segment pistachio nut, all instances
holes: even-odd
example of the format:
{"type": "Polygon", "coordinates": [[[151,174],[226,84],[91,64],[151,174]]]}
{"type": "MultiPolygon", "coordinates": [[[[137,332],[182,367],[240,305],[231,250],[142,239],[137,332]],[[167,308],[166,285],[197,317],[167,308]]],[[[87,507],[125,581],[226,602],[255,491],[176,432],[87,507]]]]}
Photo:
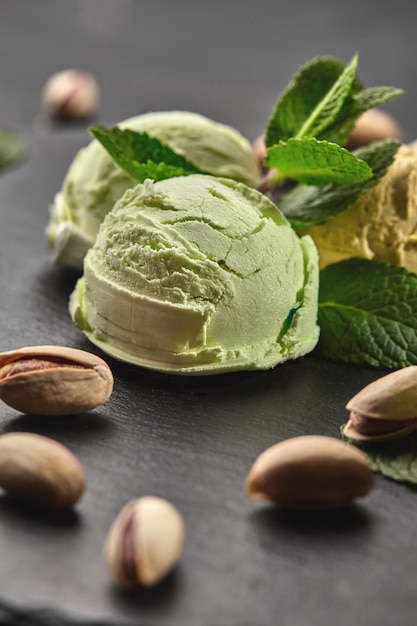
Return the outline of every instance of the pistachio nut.
{"type": "Polygon", "coordinates": [[[80,463],[71,451],[56,440],[38,434],[23,432],[15,432],[0,435],[0,487],[13,496],[22,501],[55,511],[68,511],[78,501],[84,490],[85,485],[84,474],[80,463]]]}
{"type": "Polygon", "coordinates": [[[271,501],[287,508],[300,509],[328,509],[346,505],[356,498],[366,495],[373,486],[374,477],[370,464],[366,455],[353,446],[331,437],[310,435],[291,438],[276,444],[264,451],[255,461],[248,475],[246,485],[247,493],[253,497],[271,501]]]}
{"type": "Polygon", "coordinates": [[[106,362],[98,356],[82,350],[60,346],[46,346],[31,346],[6,352],[0,353],[0,399],[13,408],[23,413],[49,415],[63,415],[83,412],[103,404],[111,396],[114,381],[112,373],[106,362]]]}
{"type": "Polygon", "coordinates": [[[346,406],[350,413],[349,419],[343,430],[344,435],[349,438],[359,440],[370,440],[374,441],[398,438],[404,436],[417,429],[417,366],[409,366],[390,373],[378,379],[366,386],[350,399],[346,406]]]}
{"type": "Polygon", "coordinates": [[[109,531],[104,547],[104,556],[114,581],[123,587],[143,586],[148,587],[155,585],[173,569],[179,560],[182,551],[184,539],[184,523],[181,515],[173,505],[164,499],[152,496],[144,496],[127,503],[115,520],[109,531]]]}

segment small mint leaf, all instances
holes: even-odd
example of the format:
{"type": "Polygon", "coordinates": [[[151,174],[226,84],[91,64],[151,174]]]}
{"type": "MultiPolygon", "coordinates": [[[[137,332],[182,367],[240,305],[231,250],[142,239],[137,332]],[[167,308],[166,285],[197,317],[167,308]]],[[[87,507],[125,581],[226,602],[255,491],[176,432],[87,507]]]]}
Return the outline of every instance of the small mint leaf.
{"type": "Polygon", "coordinates": [[[347,143],[356,121],[359,116],[367,110],[377,107],[402,94],[403,90],[392,87],[371,87],[371,88],[360,90],[350,96],[346,99],[337,119],[322,132],[317,135],[317,138],[335,142],[343,146],[347,143]]]}
{"type": "Polygon", "coordinates": [[[266,128],[265,138],[266,146],[269,147],[290,138],[299,136],[301,129],[305,129],[306,135],[311,136],[323,132],[326,127],[332,124],[342,108],[345,100],[349,95],[361,89],[361,85],[356,76],[357,54],[347,68],[341,61],[330,57],[316,58],[300,69],[284,92],[280,96],[266,128]]]}
{"type": "Polygon", "coordinates": [[[354,105],[355,113],[361,114],[368,110],[379,106],[389,101],[395,97],[402,95],[405,91],[394,87],[385,87],[381,86],[379,87],[373,87],[362,90],[353,96],[354,105]]]}
{"type": "Polygon", "coordinates": [[[17,164],[25,157],[27,150],[26,146],[20,135],[14,130],[4,127],[0,127],[0,170],[8,168],[17,164]]]}
{"type": "Polygon", "coordinates": [[[320,338],[318,350],[322,355],[330,359],[358,365],[369,365],[374,367],[396,369],[417,363],[417,317],[414,313],[417,309],[417,274],[408,271],[402,267],[385,263],[363,259],[351,259],[325,267],[320,274],[319,304],[318,321],[320,328],[320,338]]]}
{"type": "Polygon", "coordinates": [[[399,141],[391,141],[375,142],[355,151],[354,154],[366,162],[373,172],[373,177],[358,183],[335,185],[330,184],[322,187],[317,187],[306,185],[300,185],[290,192],[280,197],[276,200],[280,209],[295,228],[298,229],[323,223],[340,212],[346,209],[352,204],[375,186],[385,174],[391,164],[400,145],[399,141]]]}
{"type": "Polygon", "coordinates": [[[107,151],[115,162],[134,179],[142,183],[147,177],[156,180],[161,180],[176,176],[198,173],[203,173],[190,162],[157,139],[149,136],[147,133],[114,127],[109,129],[103,126],[94,126],[89,128],[93,135],[107,151]]]}
{"type": "Polygon", "coordinates": [[[323,133],[328,126],[335,120],[351,90],[356,75],[358,62],[358,55],[356,54],[340,75],[331,88],[325,95],[320,103],[318,103],[308,119],[304,123],[297,133],[297,137],[301,138],[306,137],[315,137],[323,133]]]}
{"type": "Polygon", "coordinates": [[[363,181],[372,177],[372,171],[365,161],[359,159],[352,153],[336,144],[318,140],[314,138],[304,139],[293,138],[268,148],[266,164],[270,167],[279,169],[279,178],[292,178],[304,184],[322,186],[330,183],[343,184],[363,181]]]}
{"type": "Polygon", "coordinates": [[[342,435],[342,438],[348,443],[357,447],[366,454],[370,462],[372,470],[379,473],[392,480],[414,484],[417,484],[417,435],[414,431],[414,433],[396,440],[381,442],[359,442],[348,439],[342,435]]]}

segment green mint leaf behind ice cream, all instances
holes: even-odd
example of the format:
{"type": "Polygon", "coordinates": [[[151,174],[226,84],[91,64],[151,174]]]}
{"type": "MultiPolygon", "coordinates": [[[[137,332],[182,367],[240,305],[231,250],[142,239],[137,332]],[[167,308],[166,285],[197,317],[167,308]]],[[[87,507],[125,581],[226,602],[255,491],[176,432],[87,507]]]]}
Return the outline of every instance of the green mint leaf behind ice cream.
{"type": "Polygon", "coordinates": [[[311,138],[307,139],[297,139],[293,138],[285,142],[281,142],[269,149],[266,164],[270,167],[277,167],[281,178],[292,178],[309,185],[323,186],[332,183],[341,184],[354,183],[372,178],[372,170],[365,161],[358,158],[352,153],[336,144],[311,138]]]}
{"type": "Polygon", "coordinates": [[[366,163],[372,172],[372,177],[360,182],[348,184],[328,184],[321,187],[310,185],[299,185],[287,194],[280,196],[278,203],[280,209],[295,228],[300,229],[310,226],[324,223],[330,218],[345,210],[358,199],[373,188],[382,178],[393,161],[400,144],[399,142],[391,140],[372,143],[355,151],[356,156],[360,157],[362,161],[366,163]]]}
{"type": "Polygon", "coordinates": [[[170,177],[199,173],[203,173],[194,165],[156,138],[149,136],[146,132],[127,129],[121,129],[116,126],[110,129],[103,126],[95,126],[90,128],[91,132],[107,151],[115,162],[134,179],[142,183],[147,177],[156,180],[163,180],[170,177]]]}
{"type": "Polygon", "coordinates": [[[375,367],[396,368],[417,364],[417,317],[415,313],[417,306],[417,275],[399,266],[363,259],[351,259],[327,266],[320,274],[319,306],[318,319],[320,330],[319,352],[327,358],[354,364],[367,364],[375,367]]]}
{"type": "Polygon", "coordinates": [[[318,137],[325,139],[324,133],[327,128],[335,123],[346,99],[351,93],[353,89],[358,90],[360,85],[355,81],[358,59],[357,54],[346,68],[341,62],[331,58],[321,58],[315,59],[302,68],[281,96],[270,119],[266,130],[265,141],[268,148],[281,141],[285,141],[293,137],[301,138],[318,137]]]}
{"type": "Polygon", "coordinates": [[[346,144],[357,118],[365,111],[381,104],[403,92],[399,89],[388,87],[379,87],[364,89],[357,75],[358,55],[355,55],[348,66],[333,58],[316,58],[301,69],[279,99],[268,123],[265,135],[267,150],[266,166],[278,169],[273,179],[274,185],[279,184],[284,178],[290,178],[303,184],[321,186],[335,184],[354,184],[372,179],[372,171],[358,154],[347,153],[342,147],[346,144]]]}

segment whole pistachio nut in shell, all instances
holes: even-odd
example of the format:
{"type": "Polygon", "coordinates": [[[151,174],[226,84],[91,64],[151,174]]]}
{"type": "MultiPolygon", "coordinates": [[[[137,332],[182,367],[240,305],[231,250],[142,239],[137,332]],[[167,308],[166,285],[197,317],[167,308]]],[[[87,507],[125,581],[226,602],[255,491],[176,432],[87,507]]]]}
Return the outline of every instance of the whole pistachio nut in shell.
{"type": "Polygon", "coordinates": [[[352,439],[365,440],[377,440],[397,438],[405,435],[417,429],[417,366],[408,366],[383,376],[366,386],[350,399],[346,406],[350,413],[350,417],[344,429],[344,435],[352,439]]]}
{"type": "Polygon", "coordinates": [[[114,581],[122,587],[131,587],[138,586],[149,587],[155,585],[167,575],[176,565],[182,552],[184,540],[184,524],[182,516],[174,506],[165,499],[152,496],[144,496],[127,503],[115,520],[109,531],[104,547],[104,556],[114,581]]]}
{"type": "Polygon", "coordinates": [[[114,381],[112,373],[106,362],[99,357],[86,351],[62,346],[31,346],[6,352],[0,353],[0,399],[13,408],[23,413],[49,415],[63,415],[79,413],[92,409],[104,403],[112,393],[114,381]]]}
{"type": "Polygon", "coordinates": [[[70,450],[56,440],[38,434],[22,432],[5,433],[0,436],[0,486],[9,494],[24,502],[42,507],[50,510],[63,512],[71,509],[81,496],[85,487],[84,473],[78,460],[70,450]]]}
{"type": "Polygon", "coordinates": [[[276,444],[264,451],[255,461],[248,475],[246,486],[248,494],[253,497],[271,501],[287,508],[300,509],[328,509],[346,505],[356,498],[366,495],[372,488],[375,479],[366,455],[351,445],[330,437],[310,435],[291,438],[276,444]]]}

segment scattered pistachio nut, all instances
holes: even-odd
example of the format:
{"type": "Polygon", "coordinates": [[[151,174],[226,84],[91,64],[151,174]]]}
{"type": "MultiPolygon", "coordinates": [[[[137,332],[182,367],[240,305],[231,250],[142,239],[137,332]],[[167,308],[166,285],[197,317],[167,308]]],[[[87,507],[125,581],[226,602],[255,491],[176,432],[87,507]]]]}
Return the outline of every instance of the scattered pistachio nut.
{"type": "Polygon", "coordinates": [[[22,501],[50,510],[61,512],[70,510],[81,496],[85,487],[84,473],[78,460],[70,450],[56,440],[38,434],[23,432],[4,433],[0,438],[0,486],[9,494],[22,501]]]}
{"type": "Polygon", "coordinates": [[[388,113],[378,109],[371,109],[364,112],[357,120],[346,147],[350,150],[354,150],[360,147],[365,146],[375,141],[379,141],[383,140],[392,139],[400,140],[403,134],[401,128],[393,117],[388,113]]]}
{"type": "Polygon", "coordinates": [[[92,74],[75,69],[69,69],[57,73],[51,76],[44,85],[42,93],[42,106],[47,112],[56,117],[66,119],[79,119],[91,117],[96,112],[99,101],[99,89],[97,81],[92,74]]]}
{"type": "Polygon", "coordinates": [[[349,419],[343,430],[343,434],[350,439],[374,441],[398,438],[406,435],[417,429],[417,366],[409,366],[390,373],[379,378],[365,387],[349,400],[346,407],[350,412],[349,419]]]}
{"type": "Polygon", "coordinates": [[[267,151],[265,141],[265,137],[263,133],[257,137],[252,143],[252,151],[254,156],[260,165],[263,166],[267,155],[267,151]]]}
{"type": "Polygon", "coordinates": [[[264,451],[255,461],[249,473],[246,484],[247,493],[252,497],[268,500],[287,508],[300,509],[328,509],[346,505],[356,498],[366,495],[372,489],[374,477],[370,464],[366,455],[353,446],[332,437],[309,435],[291,438],[276,444],[264,451]]]}
{"type": "Polygon", "coordinates": [[[106,362],[98,356],[82,350],[60,346],[46,346],[31,346],[6,352],[0,353],[0,399],[8,405],[22,413],[49,415],[65,415],[83,412],[103,404],[111,395],[114,382],[112,373],[106,362]]]}
{"type": "Polygon", "coordinates": [[[122,587],[133,587],[137,586],[148,587],[153,586],[163,579],[176,565],[181,555],[184,541],[184,524],[182,516],[174,506],[163,498],[151,496],[144,496],[127,503],[115,520],[109,531],[104,547],[104,556],[114,581],[122,587]]]}

